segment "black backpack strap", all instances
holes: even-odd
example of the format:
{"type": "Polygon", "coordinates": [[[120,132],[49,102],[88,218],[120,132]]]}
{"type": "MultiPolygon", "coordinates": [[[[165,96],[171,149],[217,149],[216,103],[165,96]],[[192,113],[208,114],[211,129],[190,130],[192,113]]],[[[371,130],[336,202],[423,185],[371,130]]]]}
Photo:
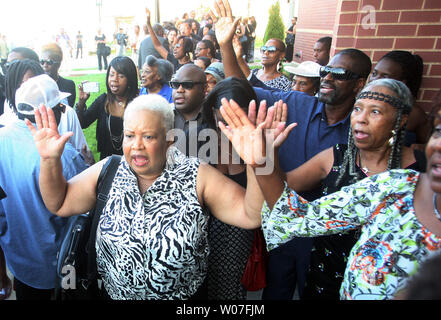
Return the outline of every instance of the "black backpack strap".
{"type": "Polygon", "coordinates": [[[121,160],[121,156],[117,155],[112,155],[104,165],[100,173],[97,184],[97,196],[95,208],[90,212],[91,226],[89,240],[87,244],[88,260],[88,279],[96,279],[97,275],[96,260],[96,253],[95,246],[97,226],[102,212],[107,201],[108,195],[115,175],[121,160]]]}

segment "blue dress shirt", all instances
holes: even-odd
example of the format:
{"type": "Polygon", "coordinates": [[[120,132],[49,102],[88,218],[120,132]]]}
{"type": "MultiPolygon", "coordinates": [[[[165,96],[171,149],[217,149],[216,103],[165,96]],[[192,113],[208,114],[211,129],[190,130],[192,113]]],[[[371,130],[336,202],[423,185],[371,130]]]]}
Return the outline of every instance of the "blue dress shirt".
{"type": "Polygon", "coordinates": [[[275,90],[265,86],[253,75],[250,80],[254,87],[259,102],[266,99],[267,107],[273,106],[276,101],[282,100],[287,104],[288,108],[287,125],[297,121],[297,126],[293,129],[287,139],[279,150],[279,160],[282,170],[286,172],[290,171],[298,167],[320,152],[339,143],[346,145],[350,126],[350,113],[342,120],[332,125],[328,125],[325,109],[325,104],[319,101],[317,97],[313,96],[297,91],[292,91],[288,92],[275,90]]]}

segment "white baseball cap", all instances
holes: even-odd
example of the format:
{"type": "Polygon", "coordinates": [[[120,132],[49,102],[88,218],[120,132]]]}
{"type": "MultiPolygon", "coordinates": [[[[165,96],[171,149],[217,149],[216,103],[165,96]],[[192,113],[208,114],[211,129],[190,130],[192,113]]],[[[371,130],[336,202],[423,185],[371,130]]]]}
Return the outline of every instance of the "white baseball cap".
{"type": "Polygon", "coordinates": [[[34,115],[36,110],[42,104],[49,108],[52,108],[58,105],[62,100],[71,95],[70,93],[60,92],[57,83],[49,76],[45,74],[33,77],[26,81],[17,89],[15,97],[15,102],[18,112],[24,115],[34,115]]]}
{"type": "Polygon", "coordinates": [[[320,77],[320,69],[321,65],[312,61],[307,61],[300,63],[297,67],[289,66],[285,66],[284,69],[289,72],[293,74],[305,77],[320,77]]]}

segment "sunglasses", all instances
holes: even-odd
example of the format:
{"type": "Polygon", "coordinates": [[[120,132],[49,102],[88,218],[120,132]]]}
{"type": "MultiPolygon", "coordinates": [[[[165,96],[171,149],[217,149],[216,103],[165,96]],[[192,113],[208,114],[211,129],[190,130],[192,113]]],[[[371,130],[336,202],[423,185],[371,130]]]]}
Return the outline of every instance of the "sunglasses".
{"type": "Polygon", "coordinates": [[[357,79],[361,77],[357,74],[353,72],[346,69],[337,67],[335,68],[327,66],[322,66],[320,69],[320,77],[322,78],[326,77],[330,72],[334,80],[348,80],[357,79]]]}
{"type": "Polygon", "coordinates": [[[46,63],[47,65],[52,66],[54,64],[58,63],[58,61],[54,61],[50,59],[48,60],[46,60],[42,59],[41,61],[40,59],[40,64],[43,65],[46,63]]]}
{"type": "Polygon", "coordinates": [[[266,51],[270,52],[268,53],[273,53],[277,51],[279,51],[279,49],[277,47],[273,46],[263,46],[260,48],[260,52],[263,53],[266,51]]]}
{"type": "Polygon", "coordinates": [[[172,89],[178,89],[181,85],[182,87],[182,88],[186,90],[190,90],[197,84],[206,84],[206,82],[201,82],[185,81],[181,82],[175,81],[171,81],[170,80],[169,85],[172,89]]]}

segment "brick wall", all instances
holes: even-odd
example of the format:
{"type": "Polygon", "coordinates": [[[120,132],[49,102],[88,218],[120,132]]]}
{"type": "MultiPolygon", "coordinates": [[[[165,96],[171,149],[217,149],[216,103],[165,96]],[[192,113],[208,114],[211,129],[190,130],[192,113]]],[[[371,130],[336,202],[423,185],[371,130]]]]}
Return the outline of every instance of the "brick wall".
{"type": "MultiPolygon", "coordinates": [[[[424,76],[417,103],[427,111],[434,95],[441,87],[441,0],[330,0],[334,6],[333,12],[327,12],[326,20],[328,24],[333,20],[334,24],[327,29],[332,29],[333,44],[332,42],[331,56],[344,48],[353,47],[362,50],[369,55],[374,65],[387,52],[393,50],[406,50],[421,56],[424,62],[424,76]],[[368,19],[370,14],[374,14],[375,20],[368,19]]],[[[310,24],[320,18],[314,13],[322,11],[323,1],[300,0],[299,11],[299,21],[298,30],[303,28],[307,31],[323,28],[323,22],[318,23],[316,28],[310,24]],[[301,23],[304,19],[309,21],[305,26],[301,23]]],[[[310,40],[312,34],[301,30],[296,37],[296,45],[295,50],[302,48],[302,44],[298,43],[304,39],[306,45],[311,49],[315,41],[310,40]]],[[[312,59],[312,48],[310,53],[303,55],[303,61],[312,59]]],[[[319,33],[312,35],[318,38],[319,33]]],[[[331,10],[331,6],[327,6],[327,10],[331,10]]]]}
{"type": "Polygon", "coordinates": [[[294,53],[301,53],[302,55],[301,59],[295,58],[294,60],[298,62],[312,60],[313,48],[316,40],[324,36],[333,36],[336,13],[339,1],[340,0],[300,0],[299,7],[296,40],[295,42],[294,53]]]}

